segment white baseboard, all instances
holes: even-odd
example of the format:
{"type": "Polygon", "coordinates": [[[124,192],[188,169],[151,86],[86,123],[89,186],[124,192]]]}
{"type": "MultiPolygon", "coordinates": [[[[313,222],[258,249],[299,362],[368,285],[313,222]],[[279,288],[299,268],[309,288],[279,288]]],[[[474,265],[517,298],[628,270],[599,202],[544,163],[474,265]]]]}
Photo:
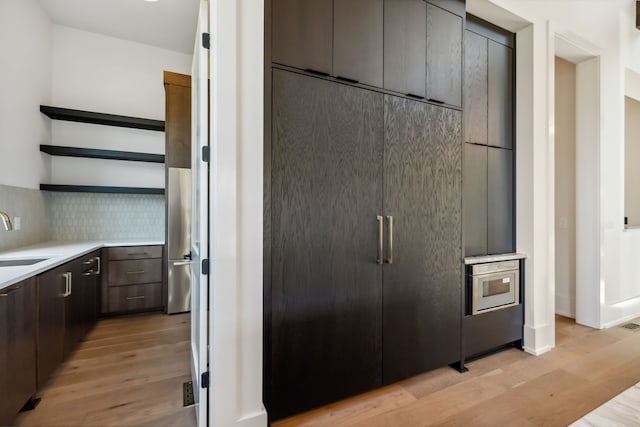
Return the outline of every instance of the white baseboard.
{"type": "Polygon", "coordinates": [[[555,313],[563,316],[575,319],[575,311],[576,303],[575,296],[563,295],[555,294],[555,313]]]}
{"type": "Polygon", "coordinates": [[[533,327],[525,324],[524,329],[524,345],[523,347],[526,352],[537,356],[550,351],[555,345],[555,324],[546,324],[533,327]]]}
{"type": "Polygon", "coordinates": [[[575,313],[571,313],[562,311],[563,310],[558,310],[556,306],[556,314],[561,316],[573,319],[575,319],[575,313]]]}
{"type": "Polygon", "coordinates": [[[237,427],[266,427],[268,420],[266,409],[265,411],[264,406],[261,411],[247,415],[237,420],[234,424],[237,427]]]}
{"type": "Polygon", "coordinates": [[[620,325],[634,319],[639,317],[640,313],[633,313],[635,314],[628,315],[619,319],[603,324],[601,329],[606,329],[620,325]]]}
{"type": "Polygon", "coordinates": [[[543,354],[553,349],[553,346],[546,346],[542,348],[538,349],[532,348],[525,345],[526,346],[523,346],[524,351],[535,356],[538,356],[543,354]]]}

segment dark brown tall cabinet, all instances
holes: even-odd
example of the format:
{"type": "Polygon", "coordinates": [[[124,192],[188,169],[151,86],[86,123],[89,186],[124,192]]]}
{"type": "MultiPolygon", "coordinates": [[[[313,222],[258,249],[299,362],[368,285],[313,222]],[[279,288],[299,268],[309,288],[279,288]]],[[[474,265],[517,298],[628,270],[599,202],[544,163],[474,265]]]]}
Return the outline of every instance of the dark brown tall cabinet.
{"type": "Polygon", "coordinates": [[[385,99],[384,136],[384,192],[383,211],[387,221],[387,252],[392,251],[392,263],[383,267],[383,383],[388,384],[422,372],[449,364],[459,360],[461,253],[461,154],[462,119],[459,111],[438,107],[408,99],[386,95],[385,99]],[[392,231],[388,228],[392,219],[392,231]]]}
{"type": "Polygon", "coordinates": [[[382,381],[382,271],[375,258],[377,245],[376,216],[382,213],[383,117],[383,95],[377,93],[280,70],[273,70],[273,123],[271,191],[272,212],[271,265],[271,296],[272,394],[270,414],[276,418],[379,386],[382,381]]]}
{"type": "Polygon", "coordinates": [[[265,401],[272,421],[460,360],[460,324],[462,268],[462,89],[462,46],[464,3],[456,0],[354,0],[273,0],[268,25],[271,31],[271,69],[267,83],[267,120],[269,132],[265,149],[265,401]]]}
{"type": "Polygon", "coordinates": [[[464,108],[465,114],[464,221],[465,256],[507,253],[515,251],[514,226],[514,114],[514,58],[515,40],[514,35],[470,15],[466,20],[465,43],[465,85],[464,108]]]}
{"type": "Polygon", "coordinates": [[[164,71],[164,81],[166,106],[165,137],[166,167],[191,168],[191,77],[187,75],[164,71]]]}
{"type": "Polygon", "coordinates": [[[277,418],[371,389],[459,360],[461,253],[461,112],[413,100],[379,93],[274,68],[271,161],[271,233],[270,344],[271,348],[269,412],[277,418]]]}

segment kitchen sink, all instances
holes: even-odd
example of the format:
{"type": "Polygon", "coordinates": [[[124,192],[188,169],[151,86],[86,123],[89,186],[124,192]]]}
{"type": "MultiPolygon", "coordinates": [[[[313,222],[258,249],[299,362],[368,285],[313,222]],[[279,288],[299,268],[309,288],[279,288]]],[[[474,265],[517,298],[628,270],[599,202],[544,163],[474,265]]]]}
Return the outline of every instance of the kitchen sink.
{"type": "Polygon", "coordinates": [[[48,260],[50,258],[30,258],[28,259],[8,259],[0,260],[0,267],[5,267],[24,266],[28,266],[36,264],[40,262],[48,260]]]}

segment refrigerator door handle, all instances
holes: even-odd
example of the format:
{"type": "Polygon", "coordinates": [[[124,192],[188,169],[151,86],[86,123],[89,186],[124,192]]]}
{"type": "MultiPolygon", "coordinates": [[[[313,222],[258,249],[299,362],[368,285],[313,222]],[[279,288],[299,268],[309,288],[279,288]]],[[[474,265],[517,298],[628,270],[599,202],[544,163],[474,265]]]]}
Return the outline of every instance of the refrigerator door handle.
{"type": "Polygon", "coordinates": [[[189,265],[193,262],[190,260],[186,260],[184,261],[171,261],[172,266],[180,266],[189,265]]]}

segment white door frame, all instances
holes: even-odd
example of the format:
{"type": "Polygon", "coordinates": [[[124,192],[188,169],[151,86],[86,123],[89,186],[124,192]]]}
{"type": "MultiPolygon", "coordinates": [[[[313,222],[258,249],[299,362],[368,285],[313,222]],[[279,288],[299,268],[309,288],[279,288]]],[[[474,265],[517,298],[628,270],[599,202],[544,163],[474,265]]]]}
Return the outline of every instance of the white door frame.
{"type": "Polygon", "coordinates": [[[210,117],[211,134],[210,195],[210,249],[211,263],[210,286],[210,367],[211,371],[209,425],[213,427],[244,426],[264,427],[268,423],[262,399],[263,260],[263,224],[264,40],[264,3],[248,0],[210,0],[210,30],[211,34],[210,75],[211,102],[210,117]]]}
{"type": "MultiPolygon", "coordinates": [[[[601,81],[601,50],[575,34],[550,22],[548,32],[550,65],[556,56],[576,64],[576,243],[576,322],[590,327],[601,328],[601,296],[603,292],[600,277],[601,254],[600,199],[600,187],[601,81]]],[[[550,143],[549,158],[550,164],[554,165],[555,131],[555,68],[549,66],[549,100],[548,109],[550,121],[548,138],[550,143]]],[[[555,244],[555,208],[554,199],[555,177],[554,175],[548,202],[554,231],[553,239],[555,244]]],[[[555,270],[551,271],[549,276],[555,279],[555,270]]],[[[555,296],[555,282],[552,292],[555,296]]]]}

